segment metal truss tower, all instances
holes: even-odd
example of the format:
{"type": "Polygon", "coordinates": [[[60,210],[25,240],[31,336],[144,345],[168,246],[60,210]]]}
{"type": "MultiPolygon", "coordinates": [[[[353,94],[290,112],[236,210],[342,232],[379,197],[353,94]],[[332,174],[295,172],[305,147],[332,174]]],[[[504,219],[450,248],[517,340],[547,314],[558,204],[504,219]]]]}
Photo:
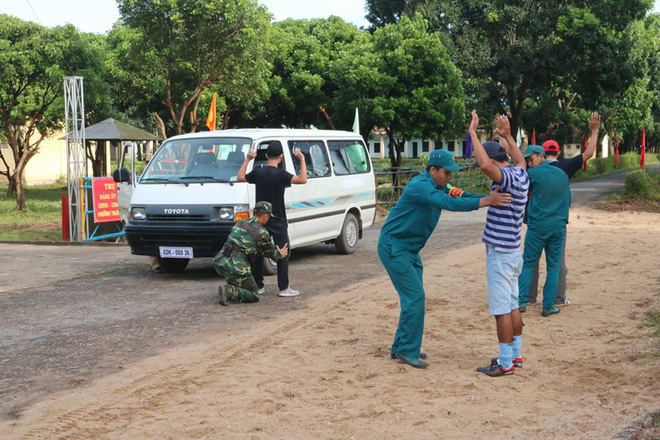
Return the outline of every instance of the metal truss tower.
{"type": "Polygon", "coordinates": [[[65,128],[67,145],[67,175],[68,197],[69,227],[69,241],[83,241],[83,225],[85,215],[82,211],[84,206],[83,197],[82,179],[87,176],[87,163],[85,151],[85,122],[83,82],[83,77],[75,76],[71,77],[64,77],[65,128]]]}

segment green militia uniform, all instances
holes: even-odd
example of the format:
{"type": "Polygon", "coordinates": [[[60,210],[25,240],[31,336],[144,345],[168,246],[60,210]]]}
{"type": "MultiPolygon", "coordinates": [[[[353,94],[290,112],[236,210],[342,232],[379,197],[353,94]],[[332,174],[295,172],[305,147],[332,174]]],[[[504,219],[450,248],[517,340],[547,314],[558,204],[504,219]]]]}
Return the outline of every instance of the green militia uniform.
{"type": "Polygon", "coordinates": [[[214,258],[214,267],[217,273],[227,281],[227,300],[233,302],[259,302],[258,287],[251,273],[251,259],[257,255],[278,260],[283,257],[273,243],[267,230],[261,225],[256,217],[252,217],[246,220],[242,220],[236,223],[222,249],[214,258]]]}

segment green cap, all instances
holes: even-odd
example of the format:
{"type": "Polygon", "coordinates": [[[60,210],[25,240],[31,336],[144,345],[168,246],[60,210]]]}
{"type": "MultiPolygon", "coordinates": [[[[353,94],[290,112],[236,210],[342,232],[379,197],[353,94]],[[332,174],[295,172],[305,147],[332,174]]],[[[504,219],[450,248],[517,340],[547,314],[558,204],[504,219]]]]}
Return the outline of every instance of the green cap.
{"type": "Polygon", "coordinates": [[[254,208],[253,211],[254,214],[272,214],[272,207],[271,203],[263,201],[261,201],[256,203],[254,208]]]}
{"type": "Polygon", "coordinates": [[[539,153],[545,156],[546,153],[542,146],[536,145],[528,145],[525,151],[524,156],[526,158],[530,156],[535,153],[539,153]]]}
{"type": "Polygon", "coordinates": [[[454,172],[462,170],[463,168],[459,166],[454,162],[453,157],[454,157],[453,153],[447,150],[435,150],[430,154],[428,164],[434,166],[439,166],[447,170],[447,171],[454,172]]]}

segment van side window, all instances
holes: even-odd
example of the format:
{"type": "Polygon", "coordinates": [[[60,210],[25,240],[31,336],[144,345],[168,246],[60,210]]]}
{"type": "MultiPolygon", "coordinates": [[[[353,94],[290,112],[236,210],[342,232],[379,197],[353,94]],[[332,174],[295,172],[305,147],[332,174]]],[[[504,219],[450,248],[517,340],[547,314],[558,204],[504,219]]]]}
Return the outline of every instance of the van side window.
{"type": "Polygon", "coordinates": [[[370,168],[366,148],[361,142],[351,141],[328,141],[328,145],[330,152],[330,156],[333,166],[336,175],[356,174],[369,172],[370,168]]]}
{"type": "Polygon", "coordinates": [[[293,154],[293,150],[298,147],[305,157],[308,178],[324,177],[330,175],[330,168],[326,149],[322,141],[289,141],[288,143],[296,175],[300,174],[300,161],[293,154]]]}

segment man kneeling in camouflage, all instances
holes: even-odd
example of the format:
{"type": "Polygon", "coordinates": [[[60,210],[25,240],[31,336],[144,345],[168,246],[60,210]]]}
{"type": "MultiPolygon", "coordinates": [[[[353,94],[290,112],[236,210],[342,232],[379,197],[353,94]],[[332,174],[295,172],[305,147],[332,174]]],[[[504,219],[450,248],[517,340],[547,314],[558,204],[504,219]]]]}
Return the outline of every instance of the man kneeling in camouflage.
{"type": "Polygon", "coordinates": [[[270,219],[272,212],[272,205],[268,202],[257,202],[253,211],[253,217],[236,223],[222,249],[214,258],[214,267],[217,273],[227,281],[227,285],[221,285],[218,289],[221,305],[225,306],[231,303],[245,302],[249,303],[259,301],[258,287],[252,275],[250,261],[253,256],[258,255],[277,260],[286,257],[288,250],[288,243],[281,248],[273,244],[269,232],[262,226],[270,219]]]}

